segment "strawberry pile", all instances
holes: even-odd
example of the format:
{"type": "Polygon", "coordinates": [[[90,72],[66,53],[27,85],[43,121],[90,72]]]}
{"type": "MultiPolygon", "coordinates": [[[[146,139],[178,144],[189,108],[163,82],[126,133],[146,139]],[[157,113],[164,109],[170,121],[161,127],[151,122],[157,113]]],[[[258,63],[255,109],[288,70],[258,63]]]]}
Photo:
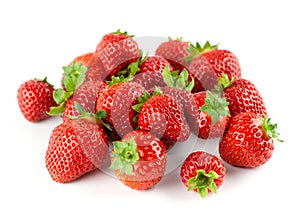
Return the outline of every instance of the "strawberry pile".
{"type": "Polygon", "coordinates": [[[143,54],[133,36],[119,31],[104,35],[94,51],[79,56],[63,68],[61,86],[57,88],[47,82],[47,79],[32,79],[22,84],[18,89],[17,98],[21,112],[28,121],[37,122],[55,115],[61,116],[62,122],[54,128],[51,134],[45,158],[46,167],[53,180],[62,183],[73,181],[85,174],[101,167],[106,159],[110,160],[110,169],[114,170],[114,174],[124,185],[137,190],[143,190],[151,188],[161,181],[165,173],[169,150],[177,145],[183,145],[192,134],[199,138],[196,145],[201,145],[201,140],[220,138],[218,146],[219,155],[213,155],[204,151],[191,151],[182,163],[180,171],[181,182],[190,190],[194,190],[204,197],[210,192],[216,193],[218,187],[222,185],[226,175],[225,162],[230,166],[245,167],[257,167],[267,162],[273,154],[275,140],[281,141],[276,131],[277,125],[271,123],[262,97],[255,85],[250,81],[243,78],[238,58],[229,50],[223,50],[207,42],[202,46],[198,43],[194,45],[181,39],[171,39],[160,44],[156,49],[155,55],[149,56],[143,54]]]}

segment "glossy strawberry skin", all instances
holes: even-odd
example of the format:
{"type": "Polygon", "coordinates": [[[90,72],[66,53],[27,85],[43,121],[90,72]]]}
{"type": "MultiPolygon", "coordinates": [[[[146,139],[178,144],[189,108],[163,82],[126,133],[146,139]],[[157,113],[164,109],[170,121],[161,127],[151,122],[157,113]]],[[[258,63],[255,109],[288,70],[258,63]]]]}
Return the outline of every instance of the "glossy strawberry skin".
{"type": "Polygon", "coordinates": [[[188,56],[189,54],[187,50],[188,46],[189,48],[189,43],[184,41],[178,40],[170,40],[160,44],[157,48],[155,52],[155,55],[160,56],[168,60],[172,66],[174,71],[176,70],[181,71],[185,68],[186,64],[184,58],[188,56]]]}
{"type": "Polygon", "coordinates": [[[99,97],[96,104],[96,111],[102,110],[106,110],[107,117],[103,119],[112,127],[113,131],[121,137],[130,132],[136,129],[137,124],[133,122],[133,118],[135,117],[136,113],[131,107],[138,103],[137,97],[142,96],[145,89],[140,85],[136,83],[132,82],[124,82],[108,86],[104,89],[102,93],[99,97]]]}
{"type": "Polygon", "coordinates": [[[194,93],[206,90],[210,90],[214,88],[214,87],[218,82],[218,77],[221,77],[223,72],[228,75],[229,79],[233,76],[236,80],[241,79],[241,70],[240,66],[239,61],[235,55],[231,52],[227,50],[220,50],[216,49],[199,55],[192,60],[188,67],[190,76],[190,77],[195,79],[195,86],[193,90],[194,93]]]}
{"type": "Polygon", "coordinates": [[[267,111],[262,97],[260,93],[254,84],[248,80],[243,79],[237,80],[232,84],[232,85],[224,90],[224,95],[229,103],[229,109],[232,117],[240,113],[247,112],[253,112],[257,114],[262,117],[265,115],[267,115],[267,111]]]}
{"type": "Polygon", "coordinates": [[[83,175],[100,167],[104,162],[108,154],[108,139],[103,129],[94,122],[89,122],[83,118],[78,120],[73,120],[67,123],[62,123],[54,128],[51,134],[45,160],[48,171],[54,181],[64,183],[74,181],[83,175]]]}
{"type": "Polygon", "coordinates": [[[256,167],[261,165],[268,161],[272,155],[274,148],[274,141],[267,136],[264,132],[261,125],[263,120],[257,114],[249,112],[245,112],[237,115],[230,120],[227,130],[220,142],[219,147],[219,153],[223,160],[230,164],[234,166],[245,167],[256,167]]]}
{"type": "Polygon", "coordinates": [[[196,134],[199,138],[204,139],[220,137],[222,136],[228,124],[230,117],[228,116],[221,116],[217,122],[213,123],[212,124],[212,119],[207,113],[200,111],[200,109],[205,103],[206,93],[207,92],[204,91],[193,94],[194,101],[197,108],[197,119],[194,123],[195,125],[190,127],[193,128],[197,128],[198,130],[196,134]]]}
{"type": "Polygon", "coordinates": [[[140,69],[133,79],[132,81],[138,83],[143,86],[147,90],[152,90],[156,87],[161,87],[166,85],[164,81],[162,73],[165,67],[168,67],[170,71],[173,71],[173,69],[169,62],[165,59],[159,56],[149,56],[151,57],[147,57],[147,59],[141,63],[139,67],[140,69]]]}
{"type": "Polygon", "coordinates": [[[104,82],[98,81],[95,82],[91,81],[87,81],[77,88],[72,97],[68,99],[65,110],[62,116],[63,121],[70,121],[69,115],[70,116],[78,116],[79,114],[74,105],[74,101],[78,102],[87,112],[94,113],[96,112],[96,106],[97,100],[99,96],[106,87],[108,85],[104,82]]]}
{"type": "Polygon", "coordinates": [[[123,69],[127,67],[130,63],[134,62],[138,59],[140,52],[138,45],[131,36],[121,33],[110,33],[103,36],[103,37],[97,46],[95,52],[100,54],[99,56],[102,64],[106,73],[106,79],[110,79],[110,77],[114,75],[123,69]]]}
{"type": "Polygon", "coordinates": [[[160,182],[164,175],[165,170],[166,166],[166,161],[167,155],[165,147],[161,140],[149,133],[141,130],[136,130],[138,131],[133,131],[126,135],[124,137],[122,140],[129,141],[133,136],[136,143],[139,156],[139,160],[133,166],[133,175],[128,175],[125,173],[120,173],[120,170],[115,170],[115,174],[120,181],[124,184],[129,187],[136,190],[143,190],[151,188],[155,185],[160,182]]]}
{"type": "Polygon", "coordinates": [[[52,97],[54,89],[51,85],[46,82],[42,81],[33,80],[29,80],[24,83],[18,88],[17,97],[19,107],[23,115],[28,121],[33,122],[37,122],[50,117],[47,113],[50,109],[51,106],[56,106],[56,104],[52,97]]]}
{"type": "MultiPolygon", "coordinates": [[[[219,176],[216,180],[215,178],[214,181],[218,189],[221,186],[224,180],[226,175],[226,171],[225,166],[221,159],[209,153],[201,151],[197,151],[189,154],[187,158],[185,160],[181,167],[180,174],[181,179],[183,183],[187,188],[188,186],[188,180],[196,176],[196,171],[199,170],[205,170],[208,174],[211,170],[212,171],[216,172],[219,176]]],[[[195,192],[198,192],[197,189],[194,189],[195,192]]]]}
{"type": "Polygon", "coordinates": [[[167,150],[171,144],[178,142],[182,142],[186,141],[189,137],[190,133],[190,129],[185,117],[181,106],[173,98],[163,94],[159,95],[153,96],[143,104],[142,109],[138,116],[138,124],[141,130],[147,131],[153,134],[162,140],[166,146],[167,150]]]}

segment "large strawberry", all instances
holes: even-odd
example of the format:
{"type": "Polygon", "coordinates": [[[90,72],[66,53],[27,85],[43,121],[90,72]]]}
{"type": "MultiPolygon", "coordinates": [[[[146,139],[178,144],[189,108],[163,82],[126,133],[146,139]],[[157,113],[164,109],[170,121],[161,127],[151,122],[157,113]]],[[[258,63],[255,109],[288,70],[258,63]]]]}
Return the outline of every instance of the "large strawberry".
{"type": "Polygon", "coordinates": [[[211,45],[208,41],[203,47],[198,43],[196,43],[196,47],[192,44],[188,50],[190,54],[189,57],[186,58],[190,75],[195,81],[195,86],[192,92],[197,92],[205,90],[211,90],[218,82],[218,77],[221,77],[222,73],[224,73],[228,75],[231,80],[232,75],[236,80],[241,78],[241,70],[238,59],[231,51],[218,49],[217,45],[211,45]]]}
{"type": "Polygon", "coordinates": [[[172,66],[174,70],[182,71],[186,66],[186,63],[184,59],[189,56],[187,49],[190,45],[189,42],[184,41],[180,38],[174,40],[170,37],[169,40],[160,44],[157,48],[155,52],[155,55],[160,56],[168,60],[172,66]]]}
{"type": "Polygon", "coordinates": [[[222,74],[222,77],[219,78],[219,86],[217,87],[220,91],[224,91],[223,93],[229,103],[229,109],[232,117],[240,113],[247,112],[253,112],[257,114],[262,117],[267,114],[267,111],[262,97],[260,93],[254,84],[250,80],[242,79],[234,80],[234,76],[230,81],[229,78],[226,74],[222,74]]]}
{"type": "Polygon", "coordinates": [[[191,153],[185,160],[181,168],[180,173],[181,179],[184,185],[188,187],[188,191],[193,190],[197,192],[204,198],[208,193],[208,192],[212,192],[216,193],[218,188],[221,186],[225,178],[226,170],[223,162],[219,158],[212,154],[201,151],[197,151],[191,153]]]}
{"type": "Polygon", "coordinates": [[[96,48],[95,52],[100,54],[99,57],[104,68],[108,79],[112,76],[116,75],[119,71],[127,67],[130,63],[134,62],[138,59],[140,51],[137,42],[133,38],[133,37],[126,32],[122,32],[118,29],[117,31],[104,35],[99,43],[96,48]]]}
{"type": "Polygon", "coordinates": [[[81,176],[98,168],[103,164],[108,154],[108,141],[106,133],[94,118],[86,117],[68,122],[65,122],[55,127],[51,134],[45,160],[47,169],[53,180],[62,183],[73,181],[81,176]]]}
{"type": "Polygon", "coordinates": [[[108,116],[103,120],[110,125],[113,130],[114,134],[122,137],[126,134],[134,130],[138,126],[133,121],[134,116],[135,118],[136,112],[132,108],[132,106],[138,103],[137,96],[142,96],[144,91],[145,91],[144,87],[134,82],[128,82],[124,81],[119,83],[113,79],[109,84],[103,91],[97,100],[96,106],[96,110],[105,110],[108,116]]]}
{"type": "Polygon", "coordinates": [[[139,131],[134,131],[124,136],[123,140],[113,142],[114,147],[111,154],[111,164],[110,168],[115,170],[115,174],[119,180],[127,186],[133,189],[139,190],[143,190],[148,189],[160,182],[164,174],[166,165],[166,150],[164,145],[160,139],[151,134],[147,132],[138,130],[139,131]]]}
{"type": "Polygon", "coordinates": [[[267,162],[271,158],[274,148],[274,139],[281,141],[283,141],[279,139],[279,134],[276,132],[277,126],[276,124],[271,124],[270,119],[266,117],[262,118],[256,114],[249,112],[244,112],[246,113],[241,113],[233,117],[230,121],[226,132],[220,142],[219,147],[219,153],[223,160],[232,165],[242,167],[256,167],[261,165],[267,162]]]}
{"type": "Polygon", "coordinates": [[[193,123],[192,121],[190,124],[191,128],[199,128],[196,134],[200,138],[205,139],[209,138],[213,138],[222,136],[225,130],[227,125],[230,118],[230,114],[229,110],[228,105],[229,104],[224,97],[219,97],[218,95],[211,92],[207,90],[208,91],[204,91],[196,93],[193,96],[195,103],[196,108],[197,107],[198,111],[197,120],[193,123]]]}
{"type": "Polygon", "coordinates": [[[147,131],[153,134],[162,140],[166,146],[167,149],[172,145],[177,142],[181,142],[186,141],[189,137],[190,133],[190,129],[183,112],[182,106],[176,102],[174,98],[157,91],[156,90],[151,97],[148,92],[144,94],[144,97],[139,97],[138,99],[140,103],[132,107],[139,113],[137,119],[139,128],[144,131],[147,131]]]}
{"type": "Polygon", "coordinates": [[[23,115],[28,121],[36,122],[47,118],[51,116],[47,113],[50,111],[50,107],[55,106],[56,104],[52,97],[54,90],[53,86],[47,82],[47,78],[42,79],[44,80],[34,79],[24,82],[18,89],[17,96],[19,107],[23,115]]]}

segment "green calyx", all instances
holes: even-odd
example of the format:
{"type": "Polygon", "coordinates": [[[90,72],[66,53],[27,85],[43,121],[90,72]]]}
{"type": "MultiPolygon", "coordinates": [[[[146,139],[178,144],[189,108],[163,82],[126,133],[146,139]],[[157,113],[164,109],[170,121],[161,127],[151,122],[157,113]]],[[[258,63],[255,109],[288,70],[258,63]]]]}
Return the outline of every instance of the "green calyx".
{"type": "Polygon", "coordinates": [[[176,40],[177,41],[183,41],[183,37],[176,37],[174,40],[173,38],[169,36],[168,39],[170,41],[176,40]]]}
{"type": "Polygon", "coordinates": [[[134,35],[129,35],[127,31],[123,32],[122,33],[120,29],[118,29],[114,32],[111,32],[111,34],[122,34],[126,35],[130,37],[134,37],[134,35]]]}
{"type": "Polygon", "coordinates": [[[279,138],[279,134],[280,135],[277,131],[277,124],[273,124],[270,122],[271,120],[269,117],[268,119],[266,115],[265,115],[262,121],[262,126],[263,130],[268,137],[271,138],[275,139],[280,142],[285,142],[279,138]]]}
{"type": "Polygon", "coordinates": [[[205,103],[200,109],[200,111],[207,113],[212,119],[212,123],[216,123],[222,115],[223,116],[230,116],[229,108],[228,107],[229,103],[227,102],[225,97],[219,97],[218,95],[211,92],[207,90],[206,93],[206,98],[204,99],[205,103]]]}
{"type": "Polygon", "coordinates": [[[68,100],[73,94],[78,87],[83,83],[85,78],[85,74],[87,70],[87,66],[85,66],[75,61],[74,60],[73,64],[66,66],[63,67],[64,72],[63,74],[63,78],[62,82],[66,90],[62,88],[60,88],[56,89],[53,93],[53,98],[56,103],[59,106],[53,107],[51,107],[49,112],[48,114],[53,116],[61,113],[65,111],[65,106],[68,100]]]}
{"type": "Polygon", "coordinates": [[[199,42],[195,42],[197,43],[195,45],[191,44],[190,45],[187,49],[189,56],[185,58],[186,63],[188,64],[192,63],[191,62],[195,57],[207,52],[217,49],[218,49],[218,44],[212,46],[208,40],[204,45],[205,46],[201,46],[199,42]]]}
{"type": "Polygon", "coordinates": [[[220,95],[222,95],[223,91],[227,88],[229,88],[233,84],[235,80],[233,76],[232,76],[230,80],[229,79],[228,75],[224,73],[222,73],[220,78],[219,76],[218,79],[218,84],[216,85],[212,91],[217,94],[220,95]]]}
{"type": "Polygon", "coordinates": [[[195,177],[190,178],[188,182],[187,181],[188,187],[188,191],[196,189],[202,198],[205,198],[209,191],[209,190],[213,192],[213,193],[217,193],[217,187],[214,181],[215,179],[219,178],[219,175],[214,171],[213,170],[207,173],[205,170],[197,170],[196,173],[197,173],[195,177]]]}
{"type": "Polygon", "coordinates": [[[95,113],[96,114],[88,112],[84,109],[82,105],[81,105],[76,101],[74,101],[74,106],[77,111],[80,114],[76,116],[69,116],[67,117],[73,120],[84,119],[85,119],[89,121],[94,121],[97,123],[102,125],[109,130],[112,131],[112,130],[109,124],[105,123],[102,119],[106,118],[107,115],[105,110],[100,110],[95,113]]]}
{"type": "Polygon", "coordinates": [[[191,92],[194,86],[194,79],[192,79],[189,83],[188,78],[188,73],[186,69],[184,68],[180,74],[178,76],[179,71],[170,72],[169,68],[167,67],[165,67],[162,73],[164,80],[164,81],[167,85],[168,86],[184,90],[191,92]]]}
{"type": "Polygon", "coordinates": [[[47,81],[47,77],[46,77],[43,79],[34,78],[34,80],[39,82],[43,82],[47,83],[50,87],[54,87],[55,86],[51,84],[47,81]]]}
{"type": "Polygon", "coordinates": [[[133,136],[128,142],[126,141],[117,141],[113,142],[114,150],[113,154],[112,152],[111,154],[111,158],[112,156],[113,160],[110,166],[110,169],[115,170],[120,170],[120,173],[125,173],[128,175],[132,175],[133,173],[133,166],[139,159],[139,155],[137,149],[137,145],[133,136]]]}

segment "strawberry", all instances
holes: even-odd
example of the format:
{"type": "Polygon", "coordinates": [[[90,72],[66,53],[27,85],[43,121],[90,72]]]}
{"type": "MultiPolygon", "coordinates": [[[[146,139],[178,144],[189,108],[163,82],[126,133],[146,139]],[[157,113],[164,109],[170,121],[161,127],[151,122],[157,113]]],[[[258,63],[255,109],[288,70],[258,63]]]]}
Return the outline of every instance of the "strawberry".
{"type": "Polygon", "coordinates": [[[222,74],[222,77],[219,78],[219,84],[218,88],[224,91],[223,93],[229,103],[229,109],[232,117],[240,113],[247,112],[253,112],[257,114],[261,117],[268,114],[262,97],[260,93],[256,87],[251,81],[244,79],[234,80],[233,76],[230,81],[229,78],[226,74],[222,74]]]}
{"type": "Polygon", "coordinates": [[[94,118],[87,118],[86,117],[62,123],[54,128],[50,136],[49,144],[46,153],[45,161],[46,163],[46,167],[53,180],[62,183],[73,181],[85,174],[99,168],[104,162],[108,153],[108,141],[107,136],[103,128],[98,125],[94,118]]]}
{"type": "Polygon", "coordinates": [[[156,87],[160,87],[165,86],[165,85],[162,74],[163,71],[167,66],[171,72],[173,69],[169,62],[165,59],[159,56],[152,56],[148,57],[146,56],[144,60],[143,59],[139,66],[138,73],[133,77],[132,81],[138,83],[143,86],[146,90],[150,90],[155,88],[156,87]]]}
{"type": "Polygon", "coordinates": [[[143,97],[137,97],[140,103],[133,106],[133,109],[137,111],[138,115],[137,120],[140,130],[146,131],[151,133],[162,140],[166,146],[167,149],[172,145],[178,142],[182,142],[186,141],[189,137],[190,133],[190,129],[183,112],[181,105],[177,103],[175,99],[156,90],[151,97],[149,93],[145,92],[143,97]]]}
{"type": "Polygon", "coordinates": [[[71,119],[67,117],[70,116],[78,116],[78,113],[79,114],[74,105],[74,101],[78,102],[87,112],[95,113],[96,111],[96,106],[97,100],[99,96],[106,87],[107,85],[106,83],[99,81],[98,82],[86,81],[75,90],[72,97],[69,98],[66,104],[64,113],[63,113],[62,117],[64,121],[68,121],[71,119]]]}
{"type": "Polygon", "coordinates": [[[229,104],[224,97],[220,97],[217,95],[207,90],[202,92],[195,93],[193,96],[195,103],[196,107],[198,108],[198,112],[197,121],[194,122],[195,126],[191,124],[191,128],[198,128],[197,134],[199,138],[205,139],[209,138],[213,138],[222,136],[224,132],[230,118],[230,114],[229,110],[228,105],[229,104]]]}
{"type": "Polygon", "coordinates": [[[195,86],[193,90],[194,93],[205,90],[211,90],[218,82],[218,77],[221,77],[222,73],[224,73],[228,75],[231,80],[232,75],[237,80],[241,78],[241,69],[237,58],[231,51],[227,50],[219,50],[217,45],[211,45],[208,41],[203,47],[198,43],[195,44],[197,46],[191,45],[188,50],[190,54],[186,59],[188,64],[188,68],[190,75],[195,81],[195,86]]]}
{"type": "Polygon", "coordinates": [[[29,121],[34,122],[38,122],[51,116],[47,113],[50,111],[50,107],[55,106],[56,104],[52,97],[54,90],[53,85],[49,84],[46,77],[42,80],[36,79],[29,80],[24,83],[18,88],[17,97],[18,102],[21,112],[25,118],[29,121]]]}
{"type": "Polygon", "coordinates": [[[113,147],[111,154],[111,164],[110,168],[114,170],[117,177],[122,183],[131,188],[137,190],[143,190],[151,188],[155,185],[160,182],[164,174],[166,165],[166,150],[162,141],[153,135],[147,132],[138,130],[139,131],[133,131],[126,135],[124,137],[121,141],[117,141],[113,142],[114,149],[113,147]]]}
{"type": "Polygon", "coordinates": [[[134,130],[138,126],[133,121],[134,116],[135,118],[136,112],[131,107],[137,103],[137,97],[142,95],[145,90],[142,86],[137,83],[131,82],[126,82],[126,81],[118,83],[118,77],[116,81],[113,77],[113,81],[109,83],[109,85],[104,89],[102,93],[97,100],[96,106],[96,110],[105,110],[108,116],[103,120],[109,124],[115,133],[114,134],[122,137],[126,134],[134,130]]]}
{"type": "Polygon", "coordinates": [[[256,167],[261,165],[267,162],[271,158],[274,148],[274,140],[283,141],[279,139],[279,133],[276,132],[277,124],[270,124],[270,118],[265,117],[263,118],[256,114],[251,112],[246,112],[238,114],[231,119],[228,126],[227,130],[220,142],[219,147],[219,152],[222,159],[228,163],[234,166],[245,167],[256,167]]]}
{"type": "Polygon", "coordinates": [[[182,41],[182,38],[178,38],[174,40],[170,37],[169,40],[160,44],[157,48],[155,52],[155,55],[160,56],[168,60],[175,71],[176,70],[181,71],[185,68],[186,64],[185,60],[183,59],[189,56],[187,49],[190,46],[189,43],[190,42],[182,41]]]}
{"type": "Polygon", "coordinates": [[[120,71],[127,67],[130,63],[134,62],[138,59],[140,51],[137,43],[134,39],[133,41],[133,37],[126,32],[122,32],[118,29],[117,31],[104,35],[99,43],[96,48],[95,52],[100,54],[99,57],[106,73],[108,80],[112,76],[116,75],[120,71]]]}
{"type": "Polygon", "coordinates": [[[201,195],[203,199],[208,193],[208,192],[212,192],[216,193],[218,188],[221,186],[225,178],[226,170],[223,162],[216,156],[206,152],[201,151],[197,151],[189,154],[185,160],[181,168],[180,173],[181,179],[183,183],[188,189],[188,191],[193,190],[201,195]]]}

